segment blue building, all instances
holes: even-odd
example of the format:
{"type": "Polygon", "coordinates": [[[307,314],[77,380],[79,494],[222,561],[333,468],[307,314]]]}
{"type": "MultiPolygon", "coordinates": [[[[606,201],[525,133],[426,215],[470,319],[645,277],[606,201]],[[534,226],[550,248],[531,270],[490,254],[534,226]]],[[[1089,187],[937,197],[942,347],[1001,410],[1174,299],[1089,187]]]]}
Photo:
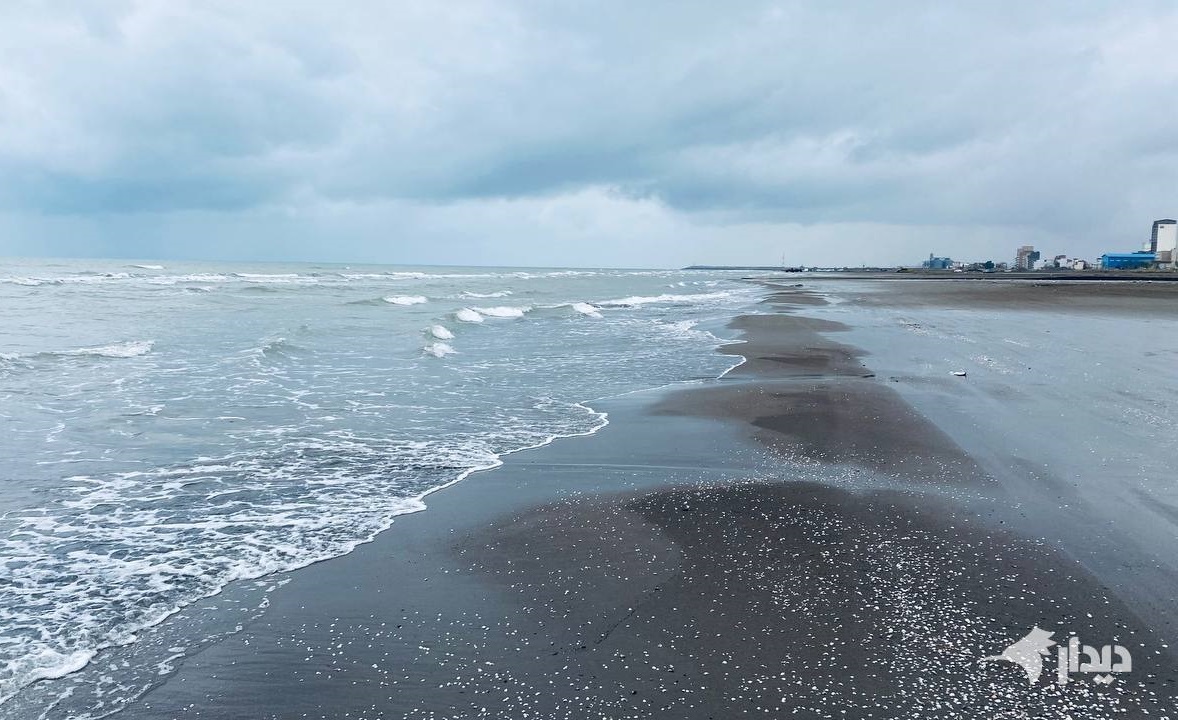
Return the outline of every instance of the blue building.
{"type": "Polygon", "coordinates": [[[922,267],[926,269],[937,269],[942,270],[952,268],[953,262],[949,257],[936,257],[931,253],[928,260],[922,262],[922,267]]]}
{"type": "Polygon", "coordinates": [[[1150,268],[1156,263],[1157,257],[1155,253],[1151,252],[1138,251],[1133,253],[1110,253],[1101,256],[1101,268],[1106,270],[1113,269],[1137,269],[1150,268]]]}

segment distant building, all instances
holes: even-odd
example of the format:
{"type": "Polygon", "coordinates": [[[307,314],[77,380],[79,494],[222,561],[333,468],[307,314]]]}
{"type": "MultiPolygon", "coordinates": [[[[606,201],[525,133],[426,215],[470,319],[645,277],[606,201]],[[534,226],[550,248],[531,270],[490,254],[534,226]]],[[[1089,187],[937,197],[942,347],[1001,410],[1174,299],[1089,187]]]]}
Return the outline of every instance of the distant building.
{"type": "Polygon", "coordinates": [[[1157,254],[1150,252],[1139,251],[1132,253],[1111,253],[1101,256],[1101,268],[1107,270],[1147,269],[1153,266],[1157,260],[1157,254]]]}
{"type": "Polygon", "coordinates": [[[1178,221],[1171,219],[1156,220],[1152,227],[1150,243],[1150,250],[1157,255],[1157,264],[1163,268],[1178,269],[1178,221]]]}
{"type": "Polygon", "coordinates": [[[1178,221],[1171,219],[1154,220],[1152,228],[1149,251],[1155,253],[1178,250],[1178,221]]]}
{"type": "Polygon", "coordinates": [[[922,262],[922,267],[925,269],[929,269],[942,270],[951,268],[954,265],[952,259],[947,257],[936,257],[930,253],[928,260],[922,262]]]}
{"type": "Polygon", "coordinates": [[[1015,270],[1033,270],[1035,262],[1040,259],[1040,254],[1032,245],[1022,246],[1017,250],[1014,265],[1015,270]]]}

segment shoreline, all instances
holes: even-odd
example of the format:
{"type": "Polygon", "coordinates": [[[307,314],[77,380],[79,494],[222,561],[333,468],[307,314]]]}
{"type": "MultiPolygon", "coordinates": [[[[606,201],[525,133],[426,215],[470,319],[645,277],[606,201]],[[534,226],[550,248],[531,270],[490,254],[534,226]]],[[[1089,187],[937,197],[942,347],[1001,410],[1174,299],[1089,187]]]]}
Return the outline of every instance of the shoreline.
{"type": "MultiPolygon", "coordinates": [[[[806,279],[815,281],[834,280],[928,280],[1002,282],[1025,281],[1064,282],[1120,282],[1129,283],[1170,282],[1178,281],[1178,272],[1168,270],[1128,271],[1105,270],[1069,271],[1008,271],[1002,272],[956,271],[933,271],[918,269],[889,269],[874,272],[857,270],[778,271],[778,276],[757,276],[752,279],[774,282],[797,279],[806,279]]],[[[774,268],[726,268],[731,270],[757,272],[774,268]]]]}
{"type": "Polygon", "coordinates": [[[550,442],[432,493],[429,511],[409,514],[352,553],[301,569],[270,596],[267,612],[239,632],[192,655],[121,717],[573,717],[714,717],[745,712],[847,717],[977,717],[1019,711],[1030,717],[1104,717],[1104,711],[1173,709],[1176,664],[1138,617],[1097,579],[1060,554],[982,516],[966,500],[996,490],[983,467],[864,364],[862,350],[831,338],[847,329],[789,312],[821,304],[813,293],[784,289],[766,299],[773,313],[734,319],[744,339],[719,351],[746,358],[716,380],[631,394],[599,403],[609,421],[576,442],[550,442]],[[1061,623],[1087,641],[1133,643],[1134,673],[1108,689],[1027,685],[1020,669],[1006,663],[977,664],[1035,624],[1061,623]]]}

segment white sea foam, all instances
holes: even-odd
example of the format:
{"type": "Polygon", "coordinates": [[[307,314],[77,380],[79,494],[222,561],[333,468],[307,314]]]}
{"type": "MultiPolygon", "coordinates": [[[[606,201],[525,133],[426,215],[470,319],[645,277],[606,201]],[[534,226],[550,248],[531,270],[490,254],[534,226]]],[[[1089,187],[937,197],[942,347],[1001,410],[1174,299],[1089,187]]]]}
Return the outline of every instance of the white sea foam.
{"type": "Polygon", "coordinates": [[[451,345],[439,341],[426,346],[424,350],[429,354],[439,358],[456,353],[457,352],[451,345]]]}
{"type": "Polygon", "coordinates": [[[733,292],[716,292],[712,293],[688,294],[666,294],[655,296],[635,296],[598,302],[597,306],[610,307],[635,307],[650,304],[689,304],[729,299],[733,296],[733,292]]]}
{"type": "Polygon", "coordinates": [[[436,339],[441,340],[452,340],[456,336],[448,329],[441,325],[433,325],[429,330],[429,334],[436,339]]]}
{"type": "MultiPolygon", "coordinates": [[[[98,652],[98,648],[91,648],[69,652],[60,652],[48,647],[41,647],[36,651],[10,662],[5,673],[21,678],[25,684],[38,681],[60,678],[84,668],[98,652]]],[[[0,680],[0,703],[4,702],[18,688],[15,684],[7,685],[0,680]]]]}
{"type": "MultiPolygon", "coordinates": [[[[138,632],[156,625],[198,599],[218,594],[228,583],[296,569],[350,552],[390,526],[395,517],[425,509],[424,497],[480,471],[500,465],[500,455],[551,443],[556,437],[590,434],[605,426],[606,416],[583,405],[541,401],[535,409],[567,416],[559,430],[503,427],[490,434],[511,446],[492,452],[482,439],[466,439],[460,446],[437,441],[378,442],[339,431],[330,441],[302,438],[261,458],[232,458],[187,467],[74,477],[73,499],[65,501],[66,514],[36,510],[13,517],[20,530],[0,539],[0,556],[22,559],[9,567],[10,586],[0,607],[5,623],[24,631],[0,639],[0,657],[19,658],[0,666],[0,704],[29,683],[81,670],[101,650],[136,642],[138,632]],[[113,601],[96,606],[91,599],[99,593],[113,601]],[[109,507],[135,508],[134,513],[110,513],[109,507]],[[175,515],[181,509],[204,508],[196,514],[175,515]],[[353,459],[346,466],[337,461],[344,452],[353,459]],[[85,536],[88,546],[76,548],[76,538],[85,536]],[[242,543],[241,530],[249,528],[249,542],[242,543]]],[[[442,346],[430,352],[440,357],[450,353],[442,346]]]]}
{"type": "Polygon", "coordinates": [[[522,317],[531,310],[531,307],[520,307],[498,306],[496,307],[478,307],[472,308],[478,313],[486,317],[499,318],[518,318],[522,317]]]}
{"type": "Polygon", "coordinates": [[[718,338],[710,332],[698,328],[698,321],[693,319],[689,319],[665,323],[659,323],[659,329],[664,332],[687,339],[697,339],[702,341],[715,342],[719,342],[718,338]]]}
{"type": "Polygon", "coordinates": [[[603,316],[598,308],[587,303],[581,302],[571,303],[570,307],[578,313],[594,318],[602,318],[603,316]]]}
{"type": "Polygon", "coordinates": [[[145,355],[151,351],[154,345],[154,341],[150,340],[131,341],[96,347],[90,347],[56,352],[52,354],[63,356],[92,356],[112,358],[130,358],[145,355]]]}
{"type": "Polygon", "coordinates": [[[487,293],[467,292],[460,293],[462,297],[483,299],[494,298],[498,298],[511,296],[513,292],[509,290],[502,290],[504,291],[489,292],[487,293]]]}
{"type": "Polygon", "coordinates": [[[427,303],[428,299],[423,296],[390,296],[382,298],[385,302],[391,304],[402,306],[408,306],[427,303]]]}
{"type": "Polygon", "coordinates": [[[208,284],[224,283],[236,281],[233,277],[228,275],[215,273],[197,273],[193,274],[168,275],[156,276],[146,279],[147,284],[160,285],[169,285],[195,283],[208,284]]]}
{"type": "MultiPolygon", "coordinates": [[[[603,427],[605,416],[571,402],[703,374],[718,361],[692,328],[672,321],[717,315],[716,304],[613,311],[567,299],[658,295],[665,280],[629,281],[623,272],[587,280],[548,281],[555,274],[494,272],[486,283],[444,282],[434,273],[349,279],[324,269],[317,277],[378,308],[383,294],[455,299],[464,289],[493,290],[518,307],[477,308],[478,300],[459,300],[426,322],[396,309],[377,325],[337,323],[341,296],[299,286],[309,271],[249,277],[222,273],[144,274],[86,290],[148,317],[163,297],[181,296],[175,322],[198,324],[212,313],[250,313],[245,324],[223,324],[195,342],[154,350],[165,361],[51,361],[27,378],[62,391],[32,395],[44,410],[20,396],[27,437],[54,443],[34,448],[25,464],[46,478],[45,493],[5,516],[7,534],[0,534],[0,568],[7,582],[0,603],[0,695],[79,666],[101,648],[111,648],[75,681],[48,681],[22,692],[17,701],[63,688],[141,687],[178,665],[156,634],[140,632],[177,610],[215,593],[232,581],[292,569],[350,552],[405,513],[422,510],[426,493],[498,464],[502,454],[603,427]],[[157,283],[242,290],[249,283],[274,283],[264,304],[240,291],[188,298],[152,286],[157,283]],[[77,410],[119,418],[107,443],[97,444],[72,425],[77,410]],[[42,657],[44,669],[11,665],[12,659],[42,657]],[[452,322],[484,322],[484,311],[497,330],[452,322]],[[118,650],[138,634],[142,644],[118,650]],[[308,331],[297,327],[295,318],[307,317],[308,331]],[[515,371],[525,362],[533,374],[515,371]]],[[[120,339],[121,322],[91,329],[83,313],[79,337],[120,339]]],[[[101,357],[135,356],[130,347],[82,347],[101,357]]],[[[31,347],[80,347],[86,339],[54,346],[53,337],[33,337],[31,347]]],[[[60,270],[22,268],[11,272],[50,278],[60,270]]],[[[55,293],[22,291],[33,299],[44,296],[48,317],[55,293]]],[[[210,268],[169,264],[171,273],[210,268]]],[[[20,358],[36,367],[46,352],[20,358]]]]}
{"type": "Polygon", "coordinates": [[[456,320],[467,323],[480,323],[484,321],[483,316],[475,310],[470,308],[462,308],[454,313],[454,315],[456,320]]]}
{"type": "Polygon", "coordinates": [[[86,274],[82,274],[59,277],[45,280],[54,284],[82,284],[87,285],[108,283],[113,281],[121,283],[123,281],[133,279],[129,273],[124,272],[108,273],[86,274]]]}
{"type": "Polygon", "coordinates": [[[133,264],[130,266],[138,269],[155,270],[161,270],[165,269],[163,265],[153,264],[133,264]]]}

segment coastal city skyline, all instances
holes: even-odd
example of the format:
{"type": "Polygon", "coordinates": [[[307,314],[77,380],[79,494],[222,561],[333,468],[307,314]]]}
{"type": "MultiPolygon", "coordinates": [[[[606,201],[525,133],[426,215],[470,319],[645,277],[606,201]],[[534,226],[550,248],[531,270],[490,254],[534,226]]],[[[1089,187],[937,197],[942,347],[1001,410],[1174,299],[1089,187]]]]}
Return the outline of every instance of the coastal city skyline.
{"type": "Polygon", "coordinates": [[[1041,269],[1048,270],[1071,270],[1080,271],[1092,269],[1115,270],[1178,270],[1178,222],[1170,217],[1153,221],[1148,239],[1139,248],[1127,249],[1132,243],[1120,243],[1115,250],[1105,251],[1095,258],[1074,256],[1067,253],[1055,254],[1045,253],[1031,245],[1020,246],[1016,251],[1013,262],[990,259],[983,261],[971,260],[965,261],[929,254],[928,259],[921,262],[920,267],[927,270],[1006,270],[1029,271],[1041,269]]]}

